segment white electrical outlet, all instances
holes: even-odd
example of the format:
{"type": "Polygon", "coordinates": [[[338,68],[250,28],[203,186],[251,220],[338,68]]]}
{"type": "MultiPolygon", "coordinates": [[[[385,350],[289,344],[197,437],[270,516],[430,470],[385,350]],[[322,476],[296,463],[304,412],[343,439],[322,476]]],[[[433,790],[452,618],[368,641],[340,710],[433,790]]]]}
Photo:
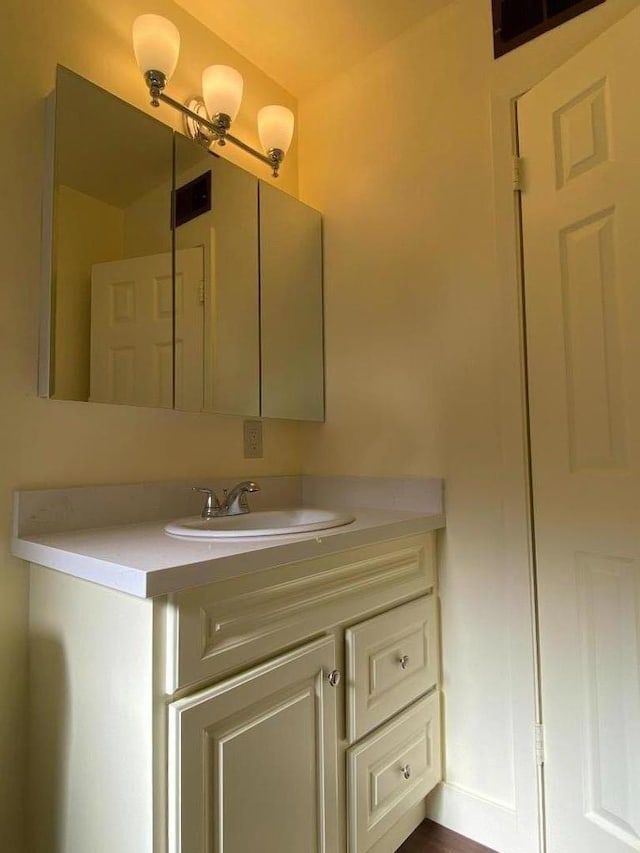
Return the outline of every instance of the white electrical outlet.
{"type": "Polygon", "coordinates": [[[257,420],[246,420],[243,425],[244,445],[244,458],[263,458],[262,422],[257,420]]]}

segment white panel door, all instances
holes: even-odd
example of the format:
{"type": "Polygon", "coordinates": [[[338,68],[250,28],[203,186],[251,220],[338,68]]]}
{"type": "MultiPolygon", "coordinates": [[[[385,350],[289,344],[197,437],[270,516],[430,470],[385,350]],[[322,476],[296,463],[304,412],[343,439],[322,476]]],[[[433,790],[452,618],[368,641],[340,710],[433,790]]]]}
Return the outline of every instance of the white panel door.
{"type": "MultiPolygon", "coordinates": [[[[174,372],[174,305],[171,252],[155,255],[97,264],[92,267],[90,396],[91,402],[101,402],[171,408],[174,402],[173,376],[174,372]]],[[[204,314],[201,296],[203,273],[202,247],[176,252],[176,396],[182,402],[186,397],[202,399],[203,365],[203,328],[204,314]]]]}
{"type": "Polygon", "coordinates": [[[546,741],[545,778],[549,853],[626,853],[640,850],[640,388],[640,128],[640,13],[637,9],[521,99],[518,110],[521,151],[525,161],[523,219],[533,467],[535,533],[539,586],[543,709],[546,741]]]}
{"type": "Polygon", "coordinates": [[[336,690],[327,680],[335,661],[334,639],[328,636],[169,706],[169,853],[334,853],[337,849],[337,769],[336,690]]]}

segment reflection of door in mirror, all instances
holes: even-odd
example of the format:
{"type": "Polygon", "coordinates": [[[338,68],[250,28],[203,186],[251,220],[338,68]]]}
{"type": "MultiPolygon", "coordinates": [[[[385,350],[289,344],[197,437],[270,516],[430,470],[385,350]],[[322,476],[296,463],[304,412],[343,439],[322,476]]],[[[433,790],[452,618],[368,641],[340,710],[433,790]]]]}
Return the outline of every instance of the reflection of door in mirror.
{"type": "Polygon", "coordinates": [[[204,378],[204,304],[205,300],[204,283],[205,268],[204,261],[204,246],[200,245],[187,249],[175,249],[175,334],[174,338],[175,352],[175,408],[185,411],[203,411],[204,378]]]}
{"type": "Polygon", "coordinates": [[[256,178],[184,137],[175,135],[175,244],[177,253],[199,249],[203,257],[204,275],[202,291],[204,334],[204,350],[199,367],[185,355],[196,350],[192,339],[196,324],[185,320],[193,305],[185,291],[181,298],[179,275],[176,282],[176,409],[257,416],[260,412],[259,362],[258,207],[256,178]],[[180,306],[182,297],[184,301],[185,323],[181,321],[180,306]]]}
{"type": "Polygon", "coordinates": [[[173,369],[170,201],[172,174],[172,131],[157,121],[64,68],[57,69],[54,120],[55,141],[52,168],[52,222],[45,225],[51,244],[45,266],[49,270],[50,308],[49,346],[40,354],[45,363],[40,375],[46,378],[40,393],[61,399],[94,400],[169,407],[173,405],[173,369]],[[151,286],[144,286],[151,273],[152,259],[165,256],[164,267],[155,269],[157,300],[153,310],[166,312],[151,325],[151,286]],[[111,347],[93,346],[92,337],[99,341],[108,320],[113,320],[111,347]],[[157,348],[155,368],[150,355],[151,340],[157,348]],[[113,349],[119,338],[123,347],[113,349]],[[100,312],[93,322],[92,310],[100,312]],[[96,293],[92,301],[92,279],[96,293]],[[143,270],[145,259],[151,268],[143,270]]]}
{"type": "MultiPolygon", "coordinates": [[[[173,403],[173,330],[172,259],[170,253],[93,265],[92,273],[90,401],[144,406],[171,407],[173,403]]],[[[175,341],[177,367],[199,377],[200,388],[202,384],[203,342],[203,315],[201,293],[203,277],[203,258],[201,248],[177,252],[176,258],[175,341]]],[[[201,395],[190,403],[193,408],[202,406],[201,395]]],[[[198,388],[197,381],[188,388],[198,388]]],[[[177,381],[176,390],[183,386],[177,381]]]]}

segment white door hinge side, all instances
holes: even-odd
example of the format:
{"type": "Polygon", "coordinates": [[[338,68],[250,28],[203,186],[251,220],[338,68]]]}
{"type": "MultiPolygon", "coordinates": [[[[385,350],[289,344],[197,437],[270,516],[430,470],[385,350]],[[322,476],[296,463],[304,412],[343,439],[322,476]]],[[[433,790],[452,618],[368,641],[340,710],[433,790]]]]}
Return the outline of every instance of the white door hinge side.
{"type": "Polygon", "coordinates": [[[524,163],[523,158],[517,155],[513,155],[512,166],[512,180],[514,192],[524,192],[524,163]]]}
{"type": "Polygon", "coordinates": [[[544,726],[541,724],[535,724],[535,742],[536,762],[537,766],[542,766],[545,762],[544,726]]]}
{"type": "Polygon", "coordinates": [[[204,304],[205,302],[205,287],[204,282],[201,282],[199,286],[199,300],[200,304],[204,304]]]}

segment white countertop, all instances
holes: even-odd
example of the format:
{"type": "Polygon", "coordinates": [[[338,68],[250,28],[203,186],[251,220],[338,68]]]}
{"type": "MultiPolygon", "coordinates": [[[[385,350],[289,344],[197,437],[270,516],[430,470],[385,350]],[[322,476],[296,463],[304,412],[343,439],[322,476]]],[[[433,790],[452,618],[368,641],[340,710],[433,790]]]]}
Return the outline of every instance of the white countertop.
{"type": "Polygon", "coordinates": [[[102,485],[19,491],[14,494],[12,553],[25,560],[138,597],[149,598],[338,551],[444,527],[442,479],[431,478],[316,477],[291,475],[259,478],[260,491],[250,496],[252,511],[307,506],[345,510],[357,518],[352,524],[324,531],[296,535],[207,541],[172,537],[163,532],[166,522],[201,512],[203,496],[193,491],[192,486],[205,484],[220,494],[239,480],[203,476],[197,482],[180,482],[102,485]]]}
{"type": "Polygon", "coordinates": [[[149,598],[305,559],[317,557],[376,542],[443,528],[446,521],[442,513],[407,512],[394,510],[349,508],[356,520],[350,525],[313,533],[245,539],[206,541],[177,538],[164,533],[164,524],[171,519],[133,524],[14,536],[12,543],[12,553],[25,560],[138,597],[149,598]]]}

